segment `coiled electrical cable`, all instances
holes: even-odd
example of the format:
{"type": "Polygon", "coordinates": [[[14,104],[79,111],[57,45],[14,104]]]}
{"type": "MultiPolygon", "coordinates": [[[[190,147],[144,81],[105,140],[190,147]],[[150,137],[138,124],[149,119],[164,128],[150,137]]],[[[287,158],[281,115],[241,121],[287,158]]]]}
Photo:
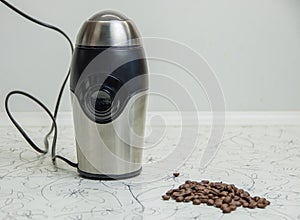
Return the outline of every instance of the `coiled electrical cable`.
{"type": "MultiPolygon", "coordinates": [[[[73,167],[77,167],[79,165],[71,161],[60,155],[56,155],[57,131],[58,130],[56,121],[61,100],[66,84],[70,75],[70,67],[68,72],[60,88],[59,94],[58,94],[53,114],[51,112],[42,102],[33,96],[26,92],[17,90],[12,91],[8,93],[5,99],[5,109],[10,119],[14,125],[21,134],[32,148],[38,152],[43,154],[47,154],[49,150],[49,138],[54,131],[51,147],[51,156],[53,164],[55,165],[56,159],[60,159],[64,161],[73,167]],[[30,99],[40,106],[48,115],[51,118],[52,122],[51,128],[44,138],[44,150],[36,144],[34,142],[21,126],[15,119],[12,114],[9,108],[9,99],[14,95],[22,95],[30,99]]],[[[74,50],[73,44],[69,37],[68,37],[66,33],[57,27],[46,23],[36,19],[28,15],[11,4],[4,0],[0,0],[1,4],[2,3],[12,10],[18,14],[34,23],[47,28],[55,31],[63,35],[68,42],[70,46],[71,51],[71,55],[73,54],[74,50]]]]}

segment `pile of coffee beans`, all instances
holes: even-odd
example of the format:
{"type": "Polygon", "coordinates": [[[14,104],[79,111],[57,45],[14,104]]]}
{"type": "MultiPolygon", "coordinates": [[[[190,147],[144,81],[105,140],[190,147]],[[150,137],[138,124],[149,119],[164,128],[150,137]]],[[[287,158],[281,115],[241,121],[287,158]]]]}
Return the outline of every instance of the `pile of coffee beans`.
{"type": "Polygon", "coordinates": [[[241,207],[253,209],[257,207],[258,208],[264,208],[269,205],[270,205],[270,201],[264,198],[258,197],[260,196],[251,197],[249,193],[242,189],[237,188],[234,184],[228,184],[220,182],[210,182],[207,180],[203,180],[200,182],[187,180],[184,184],[180,185],[179,188],[170,190],[164,195],[162,197],[163,200],[168,200],[171,198],[179,202],[191,202],[195,205],[205,204],[219,208],[225,213],[229,213],[237,209],[237,207],[241,207]]]}

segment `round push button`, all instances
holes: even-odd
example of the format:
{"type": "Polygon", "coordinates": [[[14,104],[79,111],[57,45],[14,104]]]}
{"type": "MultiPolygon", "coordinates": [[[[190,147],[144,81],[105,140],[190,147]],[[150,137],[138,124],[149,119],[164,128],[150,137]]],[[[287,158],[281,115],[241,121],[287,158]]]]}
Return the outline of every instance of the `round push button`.
{"type": "Polygon", "coordinates": [[[96,110],[94,111],[98,113],[103,113],[108,111],[109,110],[110,110],[112,104],[112,100],[110,94],[107,92],[103,90],[99,90],[101,91],[96,91],[91,94],[91,103],[92,107],[96,110]]]}

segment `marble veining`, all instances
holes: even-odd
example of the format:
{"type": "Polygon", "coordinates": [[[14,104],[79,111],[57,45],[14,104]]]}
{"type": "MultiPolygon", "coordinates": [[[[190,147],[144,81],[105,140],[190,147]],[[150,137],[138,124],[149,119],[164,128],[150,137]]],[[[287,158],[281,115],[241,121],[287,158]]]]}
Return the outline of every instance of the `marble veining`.
{"type": "MultiPolygon", "coordinates": [[[[147,127],[144,155],[144,170],[142,176],[126,180],[114,181],[98,181],[84,179],[78,176],[76,170],[61,162],[55,168],[51,162],[50,155],[39,155],[26,144],[14,127],[0,127],[0,219],[68,219],[72,220],[89,219],[228,219],[256,219],[289,220],[300,219],[300,126],[226,126],[225,134],[218,151],[209,165],[205,170],[200,167],[200,159],[208,140],[210,130],[209,126],[201,126],[198,130],[191,127],[184,127],[191,138],[197,136],[197,145],[186,160],[173,159],[177,166],[163,169],[156,164],[165,158],[171,156],[172,151],[177,150],[185,152],[185,145],[176,148],[181,127],[171,126],[166,129],[158,126],[147,127]],[[197,180],[206,179],[236,184],[239,187],[247,189],[252,195],[264,196],[271,201],[271,205],[264,209],[256,209],[252,210],[240,208],[230,214],[222,214],[220,210],[206,205],[194,206],[190,203],[177,203],[173,201],[162,201],[161,196],[169,189],[177,186],[188,179],[197,180]],[[172,171],[178,171],[181,175],[175,179],[172,175],[172,171]]],[[[58,153],[76,161],[73,128],[67,126],[59,128],[59,138],[57,148],[58,153]]],[[[37,143],[42,144],[42,137],[49,129],[44,127],[27,127],[28,131],[37,143]]],[[[184,137],[187,144],[189,137],[184,137]]]]}

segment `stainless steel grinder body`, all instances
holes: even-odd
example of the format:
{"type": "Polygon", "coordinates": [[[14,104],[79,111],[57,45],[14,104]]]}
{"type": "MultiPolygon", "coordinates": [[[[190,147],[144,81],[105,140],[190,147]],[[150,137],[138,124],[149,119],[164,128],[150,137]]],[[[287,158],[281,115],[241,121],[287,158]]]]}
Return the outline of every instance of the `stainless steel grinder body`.
{"type": "Polygon", "coordinates": [[[95,15],[83,24],[77,37],[76,46],[73,56],[71,67],[70,85],[77,154],[78,160],[78,171],[80,175],[87,178],[102,179],[118,179],[131,177],[139,174],[141,170],[143,138],[144,134],[148,84],[148,74],[147,65],[139,33],[133,22],[125,16],[113,11],[104,11],[95,15]]]}

